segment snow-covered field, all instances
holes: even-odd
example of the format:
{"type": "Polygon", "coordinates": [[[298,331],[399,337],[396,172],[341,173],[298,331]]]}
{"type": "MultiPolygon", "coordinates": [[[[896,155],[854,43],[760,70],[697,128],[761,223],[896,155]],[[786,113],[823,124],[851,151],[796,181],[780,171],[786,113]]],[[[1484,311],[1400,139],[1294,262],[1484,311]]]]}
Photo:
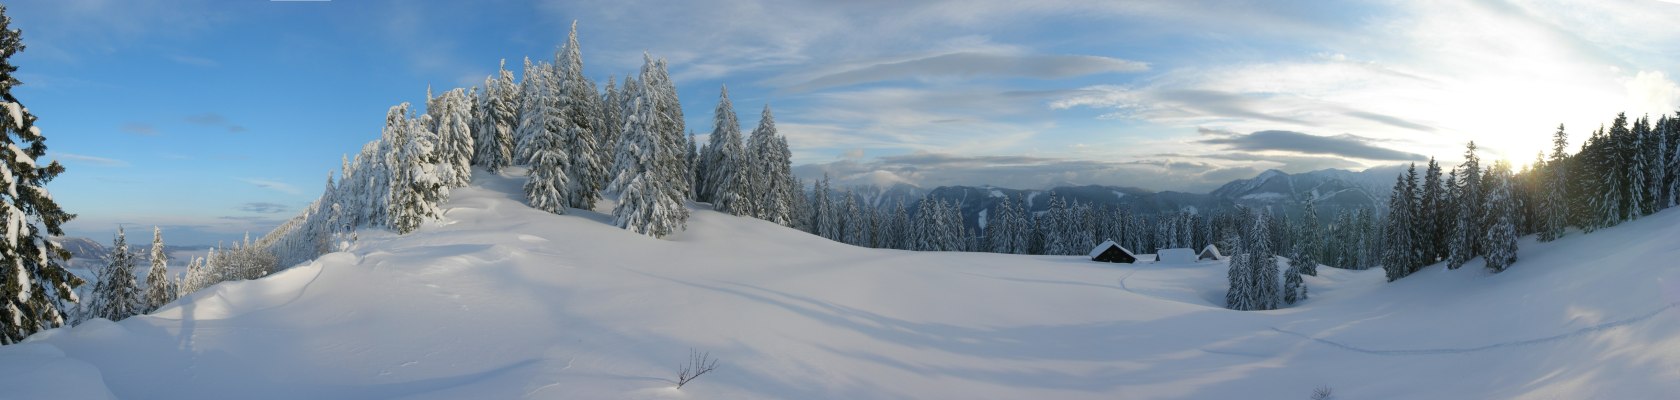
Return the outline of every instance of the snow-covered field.
{"type": "Polygon", "coordinates": [[[1000,399],[1231,398],[1306,399],[1319,386],[1333,387],[1335,398],[1666,398],[1680,390],[1680,208],[1585,236],[1576,231],[1554,244],[1523,240],[1519,263],[1500,275],[1485,273],[1478,260],[1455,272],[1434,265],[1397,283],[1384,283],[1382,270],[1350,271],[1322,268],[1322,277],[1307,277],[1313,298],[1293,308],[1260,313],[1223,310],[1224,263],[1112,265],[1071,257],[915,252],[854,248],[760,221],[698,210],[686,231],[662,241],[615,229],[606,215],[582,211],[556,217],[521,205],[517,179],[480,174],[474,186],[454,191],[445,219],[408,236],[364,235],[357,247],[259,280],[220,284],[151,314],[115,323],[102,320],[36,335],[27,343],[0,348],[0,398],[124,398],[221,399],[302,398],[405,398],[1000,399]],[[720,368],[677,391],[672,380],[692,347],[721,359],[720,368]]]}

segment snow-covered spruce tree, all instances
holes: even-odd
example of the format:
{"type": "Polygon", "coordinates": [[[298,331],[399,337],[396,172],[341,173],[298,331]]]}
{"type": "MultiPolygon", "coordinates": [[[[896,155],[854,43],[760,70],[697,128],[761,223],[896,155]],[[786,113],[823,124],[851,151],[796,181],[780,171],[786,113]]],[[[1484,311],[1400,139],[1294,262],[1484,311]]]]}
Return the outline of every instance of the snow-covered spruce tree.
{"type": "Polygon", "coordinates": [[[150,269],[147,275],[147,287],[145,312],[150,312],[176,299],[176,290],[167,270],[167,263],[168,259],[159,228],[154,227],[154,236],[150,252],[150,269]]]}
{"type": "Polygon", "coordinates": [[[611,155],[602,150],[607,144],[602,141],[604,129],[599,126],[603,107],[594,83],[584,77],[581,51],[577,37],[577,22],[573,21],[566,45],[555,55],[556,86],[558,90],[554,99],[560,118],[559,131],[563,136],[567,150],[572,154],[562,167],[568,176],[567,205],[581,209],[592,209],[604,186],[611,155]]]}
{"type": "Polygon", "coordinates": [[[0,322],[0,344],[17,343],[32,333],[64,324],[66,307],[78,301],[74,289],[84,282],[70,273],[59,263],[70,256],[60,246],[47,240],[45,235],[63,235],[61,225],[75,217],[60,208],[44,186],[65,170],[56,160],[41,166],[36,160],[46,153],[45,138],[35,125],[36,118],[11,92],[13,87],[21,84],[14,75],[17,69],[11,62],[11,57],[24,49],[19,30],[12,28],[4,7],[0,4],[0,108],[5,108],[5,115],[0,116],[0,145],[10,150],[0,152],[0,160],[5,164],[0,169],[0,212],[6,222],[0,225],[0,269],[0,322]]]}
{"type": "Polygon", "coordinates": [[[1010,252],[1011,242],[1010,238],[1013,234],[1014,211],[1013,206],[1008,196],[1004,196],[989,215],[984,229],[989,247],[987,251],[1006,254],[1010,252]]]}
{"type": "Polygon", "coordinates": [[[1279,273],[1276,257],[1270,236],[1270,212],[1256,209],[1253,224],[1250,230],[1250,242],[1247,253],[1250,258],[1250,270],[1253,275],[1254,288],[1253,293],[1254,297],[1253,302],[1257,310],[1266,310],[1277,309],[1282,293],[1282,289],[1279,282],[1279,273]]]}
{"type": "Polygon", "coordinates": [[[742,159],[748,166],[744,175],[750,177],[746,192],[751,197],[755,212],[754,216],[764,220],[784,225],[788,223],[791,203],[794,199],[793,192],[798,189],[785,185],[788,176],[792,176],[791,165],[791,155],[784,138],[778,134],[771,109],[767,104],[762,110],[760,119],[747,143],[746,154],[742,159]]]}
{"type": "Polygon", "coordinates": [[[1457,269],[1476,255],[1477,243],[1480,237],[1482,214],[1480,207],[1483,203],[1481,197],[1481,172],[1475,144],[1472,140],[1467,145],[1465,160],[1459,167],[1461,171],[1457,199],[1458,208],[1449,250],[1448,269],[1457,269]]]}
{"type": "MultiPolygon", "coordinates": [[[[1225,250],[1228,256],[1228,290],[1226,295],[1227,309],[1243,311],[1258,309],[1255,303],[1255,285],[1252,259],[1249,248],[1250,240],[1246,234],[1233,235],[1234,239],[1225,250]]],[[[1245,209],[1238,212],[1245,215],[1249,212],[1245,209]]]]}
{"type": "Polygon", "coordinates": [[[1546,184],[1545,188],[1546,192],[1541,214],[1544,221],[1540,230],[1539,241],[1549,241],[1554,240],[1562,236],[1568,220],[1569,208],[1567,201],[1568,172],[1567,157],[1565,150],[1567,143],[1567,134],[1562,123],[1553,135],[1553,151],[1545,173],[1546,184]]]}
{"type": "Polygon", "coordinates": [[[1412,214],[1414,210],[1407,198],[1409,191],[1404,174],[1398,176],[1389,201],[1389,213],[1385,219],[1383,230],[1384,240],[1382,262],[1388,281],[1398,280],[1410,274],[1412,261],[1411,254],[1417,244],[1412,241],[1412,223],[1418,219],[1412,214]]]}
{"type": "Polygon", "coordinates": [[[698,177],[703,173],[704,165],[700,160],[699,151],[699,144],[693,131],[689,130],[687,135],[686,146],[685,162],[688,168],[685,172],[687,173],[686,178],[690,191],[687,196],[691,199],[697,198],[698,185],[702,182],[698,177]]]}
{"type": "Polygon", "coordinates": [[[733,190],[732,186],[740,183],[735,180],[741,169],[740,165],[744,149],[738,118],[729,99],[727,85],[720,89],[719,100],[713,115],[714,127],[709,137],[706,150],[702,155],[708,166],[707,176],[703,180],[706,184],[699,190],[701,199],[712,202],[718,211],[738,215],[733,209],[734,203],[738,203],[738,199],[732,197],[740,195],[738,191],[733,190]]]}
{"type": "Polygon", "coordinates": [[[1283,300],[1284,304],[1291,305],[1308,298],[1307,288],[1304,283],[1303,275],[1300,266],[1292,263],[1285,273],[1285,281],[1283,287],[1283,300]]]}
{"type": "Polygon", "coordinates": [[[558,132],[560,112],[555,107],[559,93],[555,83],[551,65],[539,62],[534,64],[527,57],[525,64],[520,87],[518,114],[519,118],[514,131],[514,163],[524,163],[531,159],[533,151],[529,142],[540,133],[547,131],[558,132]]]}
{"type": "Polygon", "coordinates": [[[1650,205],[1653,200],[1649,192],[1647,184],[1647,177],[1650,166],[1647,139],[1650,134],[1648,119],[1641,117],[1633,123],[1631,131],[1627,134],[1625,154],[1628,158],[1626,171],[1628,175],[1626,179],[1629,203],[1625,220],[1632,220],[1651,212],[1650,205]]]}
{"type": "Polygon", "coordinates": [[[494,173],[513,163],[514,129],[518,122],[518,86],[515,82],[512,72],[506,69],[506,60],[502,59],[499,65],[497,74],[486,78],[485,87],[480,106],[480,125],[475,132],[474,143],[476,147],[474,154],[475,163],[494,173]]]}
{"type": "Polygon", "coordinates": [[[429,129],[437,139],[434,145],[435,158],[439,166],[438,173],[440,181],[448,187],[464,187],[471,181],[471,164],[474,148],[473,136],[471,129],[471,102],[464,90],[458,88],[428,99],[426,114],[430,122],[429,129]]]}
{"type": "Polygon", "coordinates": [[[119,227],[109,254],[105,257],[105,266],[100,272],[92,294],[93,300],[90,304],[90,318],[105,318],[115,322],[142,313],[146,306],[145,291],[137,282],[134,255],[128,245],[123,230],[119,227]]]}
{"type": "Polygon", "coordinates": [[[537,129],[527,143],[532,158],[521,162],[529,166],[528,177],[524,187],[527,204],[534,208],[556,214],[564,214],[571,198],[569,191],[577,187],[569,182],[571,175],[564,170],[569,164],[568,159],[574,154],[565,147],[565,140],[560,132],[537,129]]]}
{"type": "MultiPolygon", "coordinates": [[[[386,128],[398,130],[393,148],[397,151],[391,155],[388,164],[393,165],[391,181],[390,226],[396,233],[405,234],[419,228],[422,222],[441,215],[440,205],[447,197],[447,190],[436,154],[436,135],[426,128],[431,125],[429,116],[422,115],[418,118],[398,117],[399,126],[386,128]]],[[[387,115],[409,116],[407,102],[392,108],[387,115]]]]}
{"type": "Polygon", "coordinates": [[[620,193],[619,203],[614,209],[615,225],[633,232],[661,238],[684,227],[689,213],[683,203],[687,192],[681,173],[681,128],[670,109],[678,107],[675,91],[671,91],[664,65],[645,55],[636,97],[630,101],[632,112],[626,116],[626,125],[615,156],[614,178],[608,189],[620,193]]]}
{"type": "Polygon", "coordinates": [[[1490,190],[1483,206],[1492,217],[1484,235],[1486,267],[1496,273],[1503,271],[1516,261],[1517,235],[1514,220],[1515,211],[1512,196],[1510,166],[1502,161],[1497,161],[1489,172],[1490,190]]]}
{"type": "Polygon", "coordinates": [[[175,295],[177,298],[186,296],[206,286],[206,275],[204,265],[204,258],[194,257],[187,262],[187,272],[176,287],[177,291],[175,295]]]}
{"type": "Polygon", "coordinates": [[[1305,202],[1302,221],[1296,242],[1295,257],[1291,259],[1292,268],[1301,274],[1316,276],[1322,248],[1322,239],[1315,206],[1317,198],[1311,198],[1305,202]]]}
{"type": "Polygon", "coordinates": [[[1446,238],[1441,227],[1445,220],[1441,211],[1445,202],[1445,192],[1442,185],[1442,171],[1439,163],[1432,156],[1427,165],[1422,187],[1418,190],[1417,209],[1415,215],[1420,219],[1416,224],[1417,232],[1415,237],[1418,241],[1419,257],[1415,265],[1419,267],[1435,263],[1441,259],[1446,238]]]}
{"type": "Polygon", "coordinates": [[[848,190],[846,194],[845,206],[847,217],[845,230],[846,236],[844,242],[858,246],[868,246],[871,241],[869,226],[870,222],[869,213],[864,206],[860,205],[857,196],[848,190]]]}

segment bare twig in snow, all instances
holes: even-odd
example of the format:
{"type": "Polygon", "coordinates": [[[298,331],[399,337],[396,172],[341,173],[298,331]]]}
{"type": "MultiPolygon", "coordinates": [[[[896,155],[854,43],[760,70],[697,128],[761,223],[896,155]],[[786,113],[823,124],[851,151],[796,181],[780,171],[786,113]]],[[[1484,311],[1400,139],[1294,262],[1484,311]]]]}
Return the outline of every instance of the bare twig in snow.
{"type": "Polygon", "coordinates": [[[684,385],[702,375],[715,369],[718,361],[710,357],[708,352],[702,352],[691,349],[690,360],[685,364],[679,366],[679,373],[676,388],[680,389],[684,385]]]}

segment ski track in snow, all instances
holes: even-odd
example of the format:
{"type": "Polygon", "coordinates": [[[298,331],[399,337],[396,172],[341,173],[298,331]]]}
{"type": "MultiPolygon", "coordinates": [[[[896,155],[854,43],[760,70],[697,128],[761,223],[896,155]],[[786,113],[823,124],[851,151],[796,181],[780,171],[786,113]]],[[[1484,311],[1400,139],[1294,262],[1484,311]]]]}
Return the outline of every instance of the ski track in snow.
{"type": "Polygon", "coordinates": [[[1477,347],[1414,349],[1371,349],[1323,338],[1318,338],[1302,333],[1274,327],[1269,328],[1277,332],[1295,336],[1345,350],[1372,355],[1395,356],[1452,354],[1464,354],[1504,348],[1524,346],[1556,342],[1597,332],[1633,324],[1647,320],[1679,306],[1680,302],[1676,302],[1636,317],[1595,325],[1556,335],[1531,339],[1495,343],[1477,347]]]}

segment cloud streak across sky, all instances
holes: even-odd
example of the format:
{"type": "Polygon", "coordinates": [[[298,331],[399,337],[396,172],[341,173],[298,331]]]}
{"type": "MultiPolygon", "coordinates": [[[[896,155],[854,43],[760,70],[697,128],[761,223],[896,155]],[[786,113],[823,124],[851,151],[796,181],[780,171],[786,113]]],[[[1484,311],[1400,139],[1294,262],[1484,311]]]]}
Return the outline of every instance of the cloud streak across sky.
{"type": "Polygon", "coordinates": [[[238,215],[247,199],[275,197],[294,209],[312,199],[322,174],[378,134],[385,110],[402,101],[421,104],[427,86],[437,90],[482,82],[500,60],[549,59],[577,19],[587,77],[602,81],[637,71],[644,51],[669,60],[688,124],[705,140],[719,86],[726,84],[749,132],[760,106],[770,104],[803,172],[824,171],[873,181],[1039,187],[1052,183],[1124,185],[1160,190],[1197,190],[1268,169],[1362,168],[1439,156],[1450,163],[1472,139],[1492,158],[1530,161],[1559,122],[1577,139],[1623,110],[1631,115],[1672,113],[1680,104],[1679,4],[1647,0],[1312,1],[1174,0],[940,0],[886,3],[807,0],[551,0],[494,4],[384,0],[296,3],[184,0],[161,8],[133,2],[76,0],[8,5],[30,48],[19,56],[20,96],[40,116],[51,146],[72,168],[52,188],[69,208],[95,222],[102,213],[173,212],[219,222],[215,216],[238,215]],[[165,187],[203,192],[176,211],[163,190],[109,183],[146,181],[152,177],[176,178],[165,187]],[[119,206],[100,199],[154,198],[119,206]],[[58,151],[102,157],[75,159],[58,151]],[[191,156],[159,159],[159,152],[191,156]],[[1208,137],[1202,130],[1236,133],[1208,137]]]}

